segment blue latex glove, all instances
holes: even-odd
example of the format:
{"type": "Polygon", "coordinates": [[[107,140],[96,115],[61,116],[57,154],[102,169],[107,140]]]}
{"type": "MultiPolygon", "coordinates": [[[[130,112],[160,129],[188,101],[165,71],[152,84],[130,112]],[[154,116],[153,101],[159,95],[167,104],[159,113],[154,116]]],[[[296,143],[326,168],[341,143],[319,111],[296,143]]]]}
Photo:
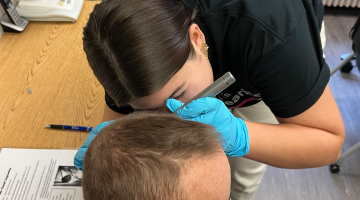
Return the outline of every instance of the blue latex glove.
{"type": "MultiPolygon", "coordinates": [[[[249,138],[247,126],[243,120],[235,117],[233,115],[228,109],[223,102],[215,98],[207,97],[193,101],[182,109],[177,112],[177,115],[182,118],[188,120],[200,122],[214,126],[218,132],[222,135],[224,141],[223,148],[227,156],[234,156],[232,157],[242,156],[246,155],[249,151],[249,138]]],[[[183,103],[177,100],[173,99],[168,99],[167,104],[168,108],[173,112],[183,105],[183,103]]]]}
{"type": "Polygon", "coordinates": [[[112,121],[104,122],[95,127],[89,134],[83,145],[80,148],[76,154],[74,158],[74,165],[80,170],[84,169],[83,168],[83,163],[85,154],[87,149],[91,142],[96,136],[99,132],[99,131],[114,121],[113,119],[112,121]]]}

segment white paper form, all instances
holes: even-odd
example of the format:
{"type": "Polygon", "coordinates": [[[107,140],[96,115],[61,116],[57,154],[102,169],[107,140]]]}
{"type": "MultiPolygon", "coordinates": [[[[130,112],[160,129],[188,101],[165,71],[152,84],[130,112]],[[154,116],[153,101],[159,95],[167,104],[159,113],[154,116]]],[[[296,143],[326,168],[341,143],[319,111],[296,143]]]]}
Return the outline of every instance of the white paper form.
{"type": "Polygon", "coordinates": [[[27,149],[15,149],[3,148],[0,154],[0,200],[83,200],[83,196],[81,184],[82,176],[82,171],[78,170],[73,164],[73,159],[77,151],[78,150],[49,150],[27,149]]]}

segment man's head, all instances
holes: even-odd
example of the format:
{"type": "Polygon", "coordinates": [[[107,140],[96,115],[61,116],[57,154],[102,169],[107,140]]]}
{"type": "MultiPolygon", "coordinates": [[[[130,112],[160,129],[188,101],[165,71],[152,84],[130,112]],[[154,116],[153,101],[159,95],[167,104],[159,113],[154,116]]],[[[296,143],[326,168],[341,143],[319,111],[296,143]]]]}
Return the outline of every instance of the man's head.
{"type": "Polygon", "coordinates": [[[106,199],[111,200],[115,199],[158,200],[193,200],[197,199],[216,200],[227,200],[230,192],[230,168],[226,157],[222,149],[220,136],[211,126],[196,122],[187,121],[170,114],[165,114],[142,112],[138,112],[119,119],[102,129],[89,146],[84,159],[83,176],[83,184],[84,196],[85,200],[100,199],[106,199]]]}

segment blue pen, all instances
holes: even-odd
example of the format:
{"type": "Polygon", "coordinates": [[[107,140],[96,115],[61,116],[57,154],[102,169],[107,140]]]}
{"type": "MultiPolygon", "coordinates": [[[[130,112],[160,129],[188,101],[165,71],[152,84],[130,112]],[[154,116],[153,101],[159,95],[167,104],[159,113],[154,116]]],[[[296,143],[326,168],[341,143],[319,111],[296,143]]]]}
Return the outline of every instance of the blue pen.
{"type": "Polygon", "coordinates": [[[45,127],[50,128],[59,129],[72,130],[87,131],[91,131],[93,127],[84,127],[78,126],[62,125],[55,125],[51,124],[53,125],[45,125],[45,127]]]}

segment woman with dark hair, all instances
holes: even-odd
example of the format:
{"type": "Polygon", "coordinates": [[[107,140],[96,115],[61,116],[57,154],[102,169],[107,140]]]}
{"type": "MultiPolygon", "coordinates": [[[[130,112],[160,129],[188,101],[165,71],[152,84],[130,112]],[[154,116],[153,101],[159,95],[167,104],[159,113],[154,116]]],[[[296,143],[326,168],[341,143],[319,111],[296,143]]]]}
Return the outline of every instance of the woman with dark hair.
{"type": "MultiPolygon", "coordinates": [[[[340,155],[345,133],[341,116],[335,101],[327,84],[329,80],[329,69],[323,57],[320,35],[323,13],[323,6],[320,0],[287,1],[283,0],[106,0],[95,7],[84,30],[84,49],[91,68],[106,92],[105,97],[106,104],[103,121],[113,120],[136,110],[173,111],[209,85],[216,79],[228,71],[232,73],[237,81],[219,95],[218,99],[204,98],[194,101],[176,114],[180,117],[213,125],[223,136],[224,141],[223,148],[229,159],[232,174],[231,199],[253,199],[267,165],[284,168],[306,168],[323,166],[335,162],[340,155]]],[[[81,169],[86,148],[101,128],[111,122],[105,122],[92,131],[75,158],[75,165],[81,169]]]]}

